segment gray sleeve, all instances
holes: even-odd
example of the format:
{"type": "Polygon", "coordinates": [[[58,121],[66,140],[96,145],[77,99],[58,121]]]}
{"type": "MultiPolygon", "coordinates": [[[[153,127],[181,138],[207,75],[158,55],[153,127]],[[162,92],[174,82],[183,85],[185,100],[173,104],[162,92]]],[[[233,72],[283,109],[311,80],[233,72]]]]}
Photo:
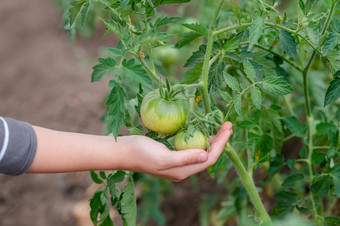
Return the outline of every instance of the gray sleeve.
{"type": "Polygon", "coordinates": [[[35,132],[32,126],[25,122],[15,120],[10,118],[6,118],[0,117],[0,173],[11,175],[19,175],[24,173],[28,170],[32,163],[36,153],[37,145],[37,140],[35,132]]]}

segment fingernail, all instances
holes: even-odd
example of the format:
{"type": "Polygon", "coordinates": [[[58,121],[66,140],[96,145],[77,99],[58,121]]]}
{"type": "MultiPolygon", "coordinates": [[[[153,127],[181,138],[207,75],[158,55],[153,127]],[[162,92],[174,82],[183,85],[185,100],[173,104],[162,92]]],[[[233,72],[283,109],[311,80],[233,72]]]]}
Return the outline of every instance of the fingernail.
{"type": "Polygon", "coordinates": [[[207,154],[201,153],[200,155],[199,153],[198,160],[199,162],[203,162],[207,161],[207,154]]]}

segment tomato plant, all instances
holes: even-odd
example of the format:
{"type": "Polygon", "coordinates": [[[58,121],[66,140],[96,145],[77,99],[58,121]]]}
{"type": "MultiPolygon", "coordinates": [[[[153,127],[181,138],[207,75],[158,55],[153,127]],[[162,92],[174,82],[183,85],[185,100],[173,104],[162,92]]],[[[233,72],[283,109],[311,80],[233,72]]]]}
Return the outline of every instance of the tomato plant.
{"type": "MultiPolygon", "coordinates": [[[[323,225],[339,225],[340,169],[339,125],[340,113],[339,99],[340,95],[340,39],[339,0],[267,0],[145,0],[77,0],[64,4],[64,26],[73,36],[82,25],[93,24],[93,20],[102,22],[106,28],[105,36],[114,35],[119,41],[107,50],[107,57],[98,59],[99,63],[93,67],[92,82],[98,82],[106,75],[113,76],[109,84],[111,91],[106,100],[107,112],[103,118],[110,133],[117,137],[124,125],[133,134],[142,134],[164,143],[171,149],[174,141],[172,135],[180,128],[189,130],[198,127],[205,137],[214,135],[219,125],[226,120],[234,123],[233,135],[216,164],[208,169],[209,175],[228,190],[228,197],[222,200],[218,208],[201,212],[212,215],[200,218],[203,225],[213,224],[206,219],[214,218],[224,223],[234,219],[240,225],[269,225],[287,220],[292,225],[307,221],[306,224],[323,225]],[[175,47],[179,57],[169,63],[157,51],[166,47],[175,47]],[[177,2],[178,17],[168,16],[160,9],[177,2]],[[233,167],[240,176],[231,183],[227,182],[227,174],[233,167]],[[163,114],[170,123],[165,126],[158,121],[163,114]],[[185,113],[171,116],[164,113],[180,111],[185,113]],[[171,128],[170,124],[175,126],[168,131],[161,131],[161,127],[171,128]],[[271,199],[276,199],[273,205],[265,206],[263,202],[272,203],[271,199]],[[140,116],[144,122],[145,127],[138,123],[140,116]],[[172,70],[163,70],[174,63],[172,70]],[[157,107],[162,104],[166,105],[165,109],[157,107]],[[274,194],[266,194],[267,189],[274,194]]],[[[101,172],[91,174],[95,182],[104,184],[104,189],[97,191],[91,201],[91,216],[94,224],[112,225],[108,206],[116,204],[125,225],[136,225],[137,210],[133,188],[135,181],[133,172],[117,171],[107,176],[101,172]],[[122,181],[126,175],[130,179],[121,192],[115,183],[122,181]]],[[[160,225],[164,225],[166,221],[160,210],[147,204],[140,219],[148,215],[155,219],[160,225]]],[[[150,202],[159,204],[160,191],[151,190],[155,198],[146,197],[150,202]]],[[[151,186],[154,181],[149,177],[143,182],[151,186]]],[[[183,137],[180,131],[177,137],[183,137]]]]}

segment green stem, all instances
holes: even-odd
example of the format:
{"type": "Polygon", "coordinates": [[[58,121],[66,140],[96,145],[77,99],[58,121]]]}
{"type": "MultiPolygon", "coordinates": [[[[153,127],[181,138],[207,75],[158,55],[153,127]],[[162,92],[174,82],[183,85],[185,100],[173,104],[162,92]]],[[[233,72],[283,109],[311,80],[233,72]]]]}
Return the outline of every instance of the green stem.
{"type": "Polygon", "coordinates": [[[154,75],[155,73],[156,75],[156,71],[154,62],[154,58],[152,48],[149,44],[148,46],[149,51],[149,55],[150,67],[152,68],[150,68],[154,75]]]}
{"type": "Polygon", "coordinates": [[[255,44],[254,46],[264,50],[276,56],[277,56],[292,66],[297,70],[301,72],[302,72],[302,68],[294,62],[288,59],[282,55],[268,48],[258,44],[255,44]]]}
{"type": "Polygon", "coordinates": [[[132,51],[129,51],[129,53],[135,56],[140,62],[143,66],[149,73],[155,81],[156,81],[160,84],[165,85],[165,82],[158,76],[156,74],[147,64],[144,60],[143,58],[142,58],[136,53],[132,51]]]}
{"type": "Polygon", "coordinates": [[[284,142],[286,142],[296,137],[296,135],[294,134],[290,134],[290,135],[284,138],[284,142]]]}
{"type": "Polygon", "coordinates": [[[252,25],[252,23],[245,23],[243,24],[236,25],[228,27],[227,27],[217,30],[213,32],[213,36],[216,36],[222,33],[227,32],[233,30],[239,29],[240,28],[244,28],[248,27],[252,25]]]}
{"type": "Polygon", "coordinates": [[[271,219],[268,214],[260,198],[259,194],[253,181],[247,172],[243,164],[234,150],[229,143],[228,143],[224,150],[232,162],[238,173],[242,181],[244,186],[247,190],[251,200],[258,214],[259,220],[264,224],[269,224],[271,223],[271,219]]]}
{"type": "Polygon", "coordinates": [[[282,96],[283,100],[284,101],[286,106],[288,110],[289,116],[294,116],[295,115],[291,104],[290,103],[287,99],[287,96],[282,96]]]}
{"type": "Polygon", "coordinates": [[[182,88],[195,88],[197,89],[201,87],[202,86],[198,83],[193,83],[195,84],[175,84],[172,88],[173,91],[176,91],[182,88]]]}
{"type": "Polygon", "coordinates": [[[202,73],[202,79],[200,83],[201,85],[200,90],[202,97],[206,113],[207,113],[211,112],[210,99],[209,100],[208,87],[208,78],[210,66],[210,63],[209,65],[211,55],[214,37],[213,33],[215,28],[217,18],[220,10],[224,1],[225,0],[220,0],[213,15],[210,25],[208,33],[208,39],[207,46],[204,59],[202,73]]]}

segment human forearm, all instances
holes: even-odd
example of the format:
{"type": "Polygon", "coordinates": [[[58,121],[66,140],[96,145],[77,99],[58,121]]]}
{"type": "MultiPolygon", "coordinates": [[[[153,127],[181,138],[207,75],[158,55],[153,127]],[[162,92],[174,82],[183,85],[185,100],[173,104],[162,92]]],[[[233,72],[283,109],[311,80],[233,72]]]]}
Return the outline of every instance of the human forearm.
{"type": "Polygon", "coordinates": [[[28,172],[33,173],[49,173],[68,172],[94,170],[102,170],[125,169],[127,160],[126,158],[129,154],[131,144],[125,142],[121,142],[119,137],[117,143],[113,137],[82,134],[57,131],[34,126],[38,141],[37,152],[34,160],[28,172]]]}

